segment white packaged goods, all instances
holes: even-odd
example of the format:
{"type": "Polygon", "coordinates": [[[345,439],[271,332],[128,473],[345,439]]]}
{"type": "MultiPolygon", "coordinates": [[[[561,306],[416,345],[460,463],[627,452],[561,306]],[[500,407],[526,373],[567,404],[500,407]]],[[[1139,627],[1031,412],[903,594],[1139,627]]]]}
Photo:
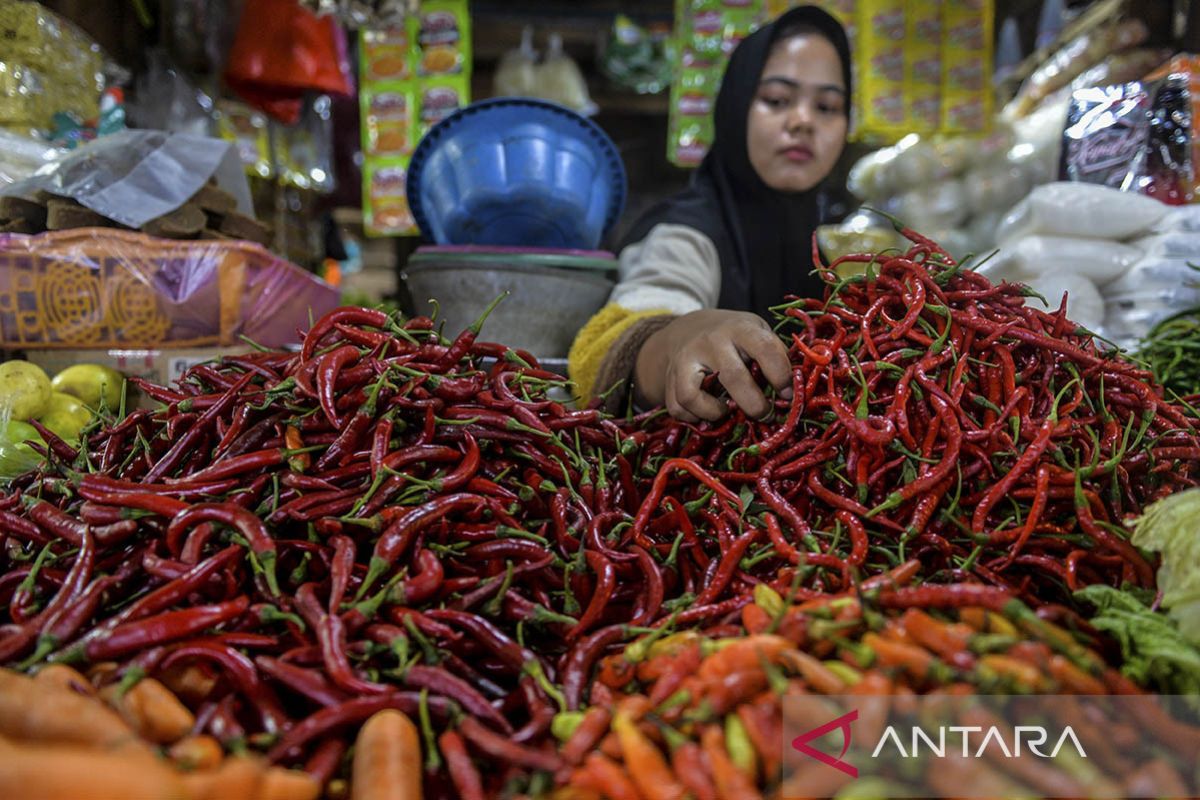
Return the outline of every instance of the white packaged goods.
{"type": "Polygon", "coordinates": [[[1171,207],[1168,213],[1152,228],[1156,232],[1186,231],[1193,232],[1200,232],[1200,204],[1171,207]]]}
{"type": "Polygon", "coordinates": [[[1134,247],[1102,239],[1047,235],[1030,235],[1015,241],[1010,240],[1001,244],[1001,252],[1013,273],[1019,277],[1029,278],[1060,273],[1074,273],[1099,285],[1104,285],[1123,275],[1142,258],[1142,251],[1134,247]]]}
{"type": "Polygon", "coordinates": [[[1184,231],[1169,233],[1164,233],[1145,237],[1132,241],[1131,245],[1141,250],[1146,258],[1190,259],[1194,262],[1200,262],[1200,231],[1190,232],[1184,231]]]}
{"type": "Polygon", "coordinates": [[[1135,296],[1139,297],[1154,293],[1177,291],[1182,293],[1200,290],[1200,271],[1189,266],[1188,259],[1153,257],[1146,257],[1138,261],[1125,273],[1105,287],[1105,296],[1110,298],[1135,296]]]}
{"type": "Polygon", "coordinates": [[[1106,296],[1106,313],[1104,326],[1109,335],[1123,346],[1139,341],[1148,335],[1155,325],[1167,318],[1200,306],[1200,290],[1174,287],[1118,297],[1106,296]]]}
{"type": "Polygon", "coordinates": [[[1005,161],[997,164],[982,166],[968,172],[964,182],[965,196],[968,208],[972,215],[979,215],[994,211],[1003,211],[1010,208],[1029,192],[1031,184],[1021,168],[1005,161]]]}
{"type": "Polygon", "coordinates": [[[918,230],[928,230],[955,227],[965,220],[969,212],[966,203],[966,197],[963,182],[955,179],[929,184],[920,189],[908,192],[899,197],[899,216],[908,225],[918,230]]]}
{"type": "Polygon", "coordinates": [[[1067,315],[1070,320],[1093,331],[1105,322],[1105,302],[1095,284],[1081,275],[1068,272],[1052,272],[1032,278],[1024,282],[1045,298],[1045,305],[1040,298],[1034,297],[1027,298],[1027,305],[1049,311],[1057,310],[1065,293],[1067,297],[1067,315]]]}
{"type": "Polygon", "coordinates": [[[1167,214],[1169,207],[1149,197],[1091,184],[1056,182],[1037,187],[1005,216],[997,233],[997,240],[1003,243],[1033,234],[1047,234],[1121,240],[1147,232],[1167,214]]]}

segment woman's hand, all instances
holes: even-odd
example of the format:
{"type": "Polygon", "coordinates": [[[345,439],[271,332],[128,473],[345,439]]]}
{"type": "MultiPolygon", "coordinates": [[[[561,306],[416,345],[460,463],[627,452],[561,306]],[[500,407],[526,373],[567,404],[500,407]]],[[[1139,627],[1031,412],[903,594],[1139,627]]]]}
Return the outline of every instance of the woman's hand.
{"type": "Polygon", "coordinates": [[[771,405],[752,377],[747,362],[757,362],[769,383],[786,398],[790,393],[791,367],[786,348],[762,318],[753,313],[724,310],[700,310],[677,318],[650,337],[639,351],[634,372],[636,397],[641,405],[664,404],[671,415],[683,421],[718,420],[729,411],[726,403],[701,389],[702,380],[710,373],[717,373],[719,381],[736,404],[749,416],[760,419],[771,410],[771,405]]]}

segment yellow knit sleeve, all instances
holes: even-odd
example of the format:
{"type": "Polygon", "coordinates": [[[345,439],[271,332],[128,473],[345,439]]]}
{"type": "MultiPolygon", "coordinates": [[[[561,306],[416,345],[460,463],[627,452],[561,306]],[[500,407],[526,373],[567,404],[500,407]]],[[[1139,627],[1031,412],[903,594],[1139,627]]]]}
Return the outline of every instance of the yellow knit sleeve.
{"type": "Polygon", "coordinates": [[[623,333],[640,320],[664,316],[665,311],[660,309],[640,311],[632,311],[615,304],[605,306],[588,321],[576,336],[568,354],[568,371],[580,394],[581,400],[585,403],[589,401],[599,392],[606,391],[609,387],[596,386],[596,381],[606,356],[623,333]]]}

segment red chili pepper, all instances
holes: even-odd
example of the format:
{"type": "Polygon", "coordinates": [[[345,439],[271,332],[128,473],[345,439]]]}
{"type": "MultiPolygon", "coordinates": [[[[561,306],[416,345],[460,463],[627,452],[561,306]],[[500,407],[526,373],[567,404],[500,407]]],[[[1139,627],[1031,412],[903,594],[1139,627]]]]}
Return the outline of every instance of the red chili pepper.
{"type": "Polygon", "coordinates": [[[173,647],[161,663],[160,668],[168,671],[173,665],[199,660],[205,661],[218,666],[222,674],[230,678],[242,696],[250,700],[258,711],[263,728],[268,733],[278,733],[290,725],[290,720],[283,710],[271,687],[260,680],[255,664],[250,658],[228,645],[209,640],[196,640],[173,647]]]}
{"type": "Polygon", "coordinates": [[[403,680],[405,686],[417,690],[425,689],[432,693],[442,695],[460,704],[467,712],[475,717],[486,721],[499,730],[511,734],[513,729],[506,719],[480,694],[469,683],[439,667],[415,665],[405,669],[403,680]]]}
{"type": "Polygon", "coordinates": [[[562,759],[555,753],[523,746],[485,727],[473,717],[466,716],[461,723],[459,730],[466,740],[484,753],[504,762],[553,773],[563,766],[562,759]]]}
{"type": "Polygon", "coordinates": [[[611,561],[602,553],[594,551],[586,551],[585,556],[588,566],[596,576],[596,582],[586,609],[576,625],[565,635],[569,642],[581,635],[598,622],[611,599],[616,586],[616,571],[611,561]]]}
{"type": "Polygon", "coordinates": [[[569,651],[562,667],[562,689],[569,710],[578,710],[583,701],[584,690],[593,666],[606,648],[626,639],[629,635],[624,625],[614,625],[599,630],[577,644],[569,651]]]}
{"type": "Polygon", "coordinates": [[[460,800],[486,800],[481,776],[467,751],[462,738],[456,731],[446,730],[438,737],[438,746],[447,763],[447,770],[460,800]]]}
{"type": "Polygon", "coordinates": [[[315,385],[318,399],[327,420],[338,430],[343,426],[337,411],[336,385],[340,371],[354,360],[360,357],[359,349],[351,345],[344,345],[331,351],[320,358],[318,365],[315,385]]]}
{"type": "Polygon", "coordinates": [[[254,663],[257,668],[293,691],[324,707],[335,707],[345,702],[349,696],[330,683],[323,673],[310,669],[303,668],[269,656],[260,655],[255,657],[254,663]]]}
{"type": "Polygon", "coordinates": [[[378,578],[390,569],[407,548],[416,534],[425,527],[456,511],[468,509],[477,510],[484,505],[483,499],[475,495],[463,494],[451,494],[438,497],[407,512],[393,521],[376,542],[366,575],[361,586],[360,595],[370,589],[378,578]]]}
{"type": "Polygon", "coordinates": [[[351,694],[362,694],[383,693],[389,690],[387,686],[362,679],[355,674],[347,656],[344,624],[338,615],[325,612],[315,594],[315,585],[307,582],[295,592],[296,610],[316,634],[324,662],[326,673],[337,687],[351,694]]]}
{"type": "Polygon", "coordinates": [[[270,593],[275,596],[280,595],[275,569],[277,552],[275,542],[261,520],[251,512],[231,503],[204,503],[186,508],[173,517],[167,532],[167,538],[175,538],[200,523],[216,522],[232,528],[245,538],[263,571],[270,593]]]}
{"type": "Polygon", "coordinates": [[[318,744],[313,753],[306,762],[303,769],[312,779],[315,784],[320,787],[327,786],[341,766],[345,754],[348,748],[348,743],[336,738],[329,738],[318,744]]]}
{"type": "Polygon", "coordinates": [[[322,339],[339,324],[346,326],[368,326],[387,330],[391,325],[391,319],[385,311],[351,306],[343,306],[329,312],[318,320],[305,336],[300,353],[300,361],[308,361],[316,350],[322,339]]]}
{"type": "MultiPolygon", "coordinates": [[[[296,756],[302,748],[314,740],[329,736],[336,730],[360,724],[379,711],[393,708],[415,717],[420,707],[420,697],[417,693],[396,691],[384,694],[355,698],[336,706],[322,709],[311,715],[288,730],[266,755],[272,763],[296,756]]],[[[427,706],[435,719],[444,720],[450,716],[452,707],[451,702],[439,697],[429,697],[427,706]]]]}
{"type": "Polygon", "coordinates": [[[166,612],[160,615],[120,625],[102,637],[89,641],[84,650],[89,661],[107,660],[152,646],[190,637],[207,629],[236,620],[249,609],[249,598],[242,596],[233,600],[214,605],[194,606],[184,610],[166,612]]]}

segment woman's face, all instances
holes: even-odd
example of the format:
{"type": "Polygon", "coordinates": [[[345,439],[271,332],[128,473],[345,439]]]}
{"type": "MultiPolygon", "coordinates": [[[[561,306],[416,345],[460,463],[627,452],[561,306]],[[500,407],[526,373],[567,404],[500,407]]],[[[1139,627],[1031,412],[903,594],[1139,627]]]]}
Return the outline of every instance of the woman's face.
{"type": "Polygon", "coordinates": [[[759,176],[772,189],[785,192],[800,192],[812,189],[831,172],[843,149],[847,133],[846,97],[840,58],[833,44],[821,35],[807,33],[789,37],[776,43],[769,56],[748,115],[747,139],[749,160],[759,176]]]}

